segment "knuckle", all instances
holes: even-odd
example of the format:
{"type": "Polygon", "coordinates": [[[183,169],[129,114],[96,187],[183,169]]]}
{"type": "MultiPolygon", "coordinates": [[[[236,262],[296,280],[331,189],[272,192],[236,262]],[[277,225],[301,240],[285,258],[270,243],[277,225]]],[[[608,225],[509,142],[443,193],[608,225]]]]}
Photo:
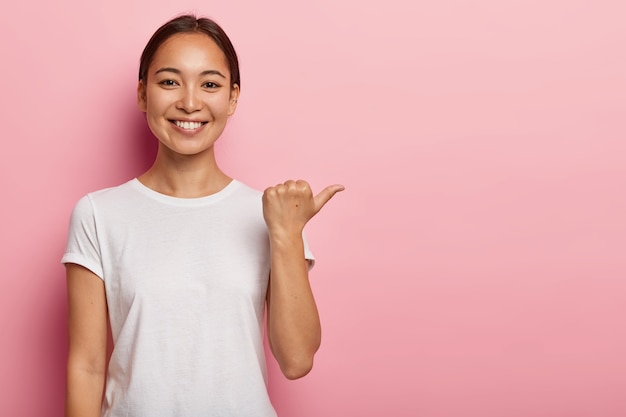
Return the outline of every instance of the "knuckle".
{"type": "Polygon", "coordinates": [[[275,197],[277,192],[277,191],[276,187],[270,187],[264,190],[263,197],[265,199],[270,199],[275,197]]]}
{"type": "Polygon", "coordinates": [[[299,190],[305,191],[310,188],[310,186],[307,181],[303,180],[297,180],[296,183],[299,190]]]}

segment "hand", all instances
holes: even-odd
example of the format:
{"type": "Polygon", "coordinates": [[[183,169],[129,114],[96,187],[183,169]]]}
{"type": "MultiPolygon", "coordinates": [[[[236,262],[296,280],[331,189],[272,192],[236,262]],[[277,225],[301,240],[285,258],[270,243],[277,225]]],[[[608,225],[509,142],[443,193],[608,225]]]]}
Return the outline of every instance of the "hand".
{"type": "Polygon", "coordinates": [[[327,187],[314,197],[310,186],[306,181],[300,180],[295,181],[289,180],[282,184],[267,188],[264,192],[263,197],[263,215],[270,234],[277,232],[297,233],[301,233],[306,223],[338,192],[344,190],[344,186],[338,184],[332,185],[327,187]]]}

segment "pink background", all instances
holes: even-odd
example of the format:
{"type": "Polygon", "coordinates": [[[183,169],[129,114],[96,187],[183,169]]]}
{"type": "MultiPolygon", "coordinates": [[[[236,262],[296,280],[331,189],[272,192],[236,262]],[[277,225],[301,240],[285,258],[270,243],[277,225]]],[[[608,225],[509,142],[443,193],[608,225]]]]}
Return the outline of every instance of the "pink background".
{"type": "Polygon", "coordinates": [[[136,72],[141,49],[154,29],[180,11],[193,10],[215,17],[231,36],[242,61],[242,95],[239,108],[217,150],[226,171],[260,189],[289,178],[307,178],[316,190],[335,181],[347,186],[306,229],[318,263],[311,276],[322,316],[324,338],[313,372],[303,380],[286,382],[271,362],[270,379],[272,398],[281,417],[357,416],[482,417],[617,417],[626,415],[626,113],[626,8],[622,0],[465,0],[364,2],[355,0],[175,2],[162,0],[48,1],[5,3],[0,18],[2,150],[0,169],[1,209],[0,294],[0,415],[15,417],[62,416],[66,346],[64,268],[60,265],[71,208],[84,193],[120,183],[146,170],[156,148],[135,105],[136,72]]]}

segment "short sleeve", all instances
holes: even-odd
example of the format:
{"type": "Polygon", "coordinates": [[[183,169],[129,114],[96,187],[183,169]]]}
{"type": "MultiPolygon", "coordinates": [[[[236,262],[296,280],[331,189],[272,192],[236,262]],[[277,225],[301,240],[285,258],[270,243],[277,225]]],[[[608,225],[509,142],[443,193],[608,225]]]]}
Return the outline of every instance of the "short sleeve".
{"type": "Polygon", "coordinates": [[[98,239],[95,215],[92,203],[88,195],[78,201],[71,214],[67,244],[65,253],[61,261],[63,264],[72,263],[80,265],[88,269],[103,280],[103,271],[101,257],[101,249],[98,239]]]}
{"type": "Polygon", "coordinates": [[[315,264],[315,259],[313,254],[309,247],[306,237],[303,232],[303,238],[304,250],[305,258],[308,262],[309,267],[309,271],[312,269],[315,264]]]}

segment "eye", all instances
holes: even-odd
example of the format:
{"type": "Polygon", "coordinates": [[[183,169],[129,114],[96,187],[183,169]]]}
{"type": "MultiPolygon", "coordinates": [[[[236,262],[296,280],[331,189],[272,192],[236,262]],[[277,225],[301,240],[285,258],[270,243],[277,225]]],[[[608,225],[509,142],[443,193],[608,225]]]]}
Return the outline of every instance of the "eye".
{"type": "Polygon", "coordinates": [[[165,79],[167,80],[160,81],[159,84],[167,87],[171,87],[176,86],[178,85],[176,81],[169,79],[165,79]]]}
{"type": "Polygon", "coordinates": [[[212,89],[218,88],[221,87],[217,84],[213,82],[207,82],[202,85],[203,88],[212,89]]]}

